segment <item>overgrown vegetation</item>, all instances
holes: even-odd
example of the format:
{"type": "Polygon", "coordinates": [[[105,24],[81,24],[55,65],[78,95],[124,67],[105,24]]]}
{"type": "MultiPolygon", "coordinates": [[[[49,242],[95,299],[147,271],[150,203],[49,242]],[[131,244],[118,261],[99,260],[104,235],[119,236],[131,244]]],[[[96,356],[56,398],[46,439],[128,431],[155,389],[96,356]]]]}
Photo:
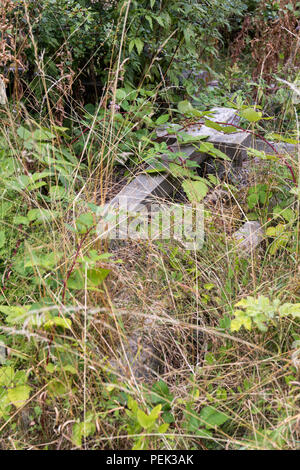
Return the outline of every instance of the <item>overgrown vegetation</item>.
{"type": "Polygon", "coordinates": [[[44,2],[3,0],[0,7],[0,117],[1,121],[0,148],[0,449],[235,449],[299,449],[300,436],[299,419],[300,284],[299,253],[299,155],[281,147],[273,153],[274,143],[299,144],[299,2],[295,1],[143,0],[48,0],[44,2]],[[109,221],[102,208],[135,175],[143,172],[150,174],[172,173],[175,201],[204,204],[205,238],[202,250],[187,250],[174,240],[134,240],[112,241],[99,237],[99,225],[109,221]],[[228,157],[203,136],[194,139],[185,131],[196,121],[229,135],[239,130],[266,144],[270,152],[250,149],[242,172],[231,172],[228,157]],[[258,221],[264,229],[264,242],[248,256],[238,250],[231,235],[247,220],[258,221]],[[209,155],[209,166],[196,163],[157,139],[155,130],[162,125],[176,133],[178,144],[189,144],[209,155]],[[239,124],[213,123],[210,111],[215,106],[233,107],[240,119],[239,124]],[[134,365],[142,362],[142,372],[134,365]],[[167,155],[170,168],[164,168],[167,155]]]}

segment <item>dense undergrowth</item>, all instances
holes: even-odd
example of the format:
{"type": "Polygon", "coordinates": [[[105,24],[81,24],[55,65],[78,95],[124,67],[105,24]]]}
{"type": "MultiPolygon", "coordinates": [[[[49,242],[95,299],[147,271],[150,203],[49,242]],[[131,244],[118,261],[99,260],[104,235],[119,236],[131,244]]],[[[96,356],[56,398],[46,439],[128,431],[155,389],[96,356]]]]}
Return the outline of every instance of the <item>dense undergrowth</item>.
{"type": "MultiPolygon", "coordinates": [[[[265,2],[119,1],[74,1],[20,2],[5,1],[1,8],[1,70],[9,100],[2,96],[0,148],[0,313],[0,449],[299,449],[300,438],[299,417],[300,278],[299,261],[299,155],[282,150],[273,155],[255,150],[248,153],[244,182],[240,174],[208,172],[156,140],[155,129],[163,124],[176,124],[180,140],[202,147],[214,164],[229,166],[225,155],[205,140],[191,141],[184,131],[188,124],[211,117],[207,112],[215,105],[235,108],[243,131],[268,141],[297,144],[299,140],[299,95],[297,2],[265,2]],[[179,187],[179,197],[187,203],[205,202],[205,240],[201,250],[187,250],[175,241],[110,241],[99,237],[98,221],[103,219],[102,207],[136,174],[144,171],[149,161],[157,172],[163,171],[160,155],[167,153],[179,187]],[[258,220],[265,232],[263,243],[247,257],[240,254],[231,236],[246,220],[258,220]],[[129,346],[136,340],[135,360],[145,357],[154,371],[142,379],[133,369],[129,346]],[[271,42],[279,26],[289,40],[271,42]],[[274,46],[262,55],[264,40],[274,46]]],[[[228,134],[237,129],[205,121],[228,134]]]]}

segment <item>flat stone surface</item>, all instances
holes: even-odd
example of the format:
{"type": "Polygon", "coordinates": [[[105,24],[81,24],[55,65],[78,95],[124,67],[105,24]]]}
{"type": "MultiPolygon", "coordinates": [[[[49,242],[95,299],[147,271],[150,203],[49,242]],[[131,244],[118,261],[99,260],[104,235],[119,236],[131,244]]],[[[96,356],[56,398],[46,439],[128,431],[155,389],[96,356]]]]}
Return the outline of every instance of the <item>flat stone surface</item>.
{"type": "Polygon", "coordinates": [[[0,364],[3,364],[6,360],[7,356],[7,352],[6,348],[4,344],[0,342],[0,364]]]}
{"type": "MultiPolygon", "coordinates": [[[[200,122],[194,124],[185,128],[177,124],[167,124],[158,128],[156,132],[159,141],[166,141],[170,145],[177,142],[177,138],[176,133],[172,134],[166,129],[174,127],[178,131],[184,132],[189,135],[194,136],[207,136],[209,141],[212,138],[216,140],[219,137],[223,137],[231,135],[229,134],[224,134],[204,125],[200,122]]],[[[239,120],[239,116],[236,115],[236,111],[232,108],[216,107],[210,110],[213,113],[205,118],[209,119],[215,122],[223,122],[227,123],[238,124],[239,120]]]]}
{"type": "Polygon", "coordinates": [[[234,233],[232,237],[237,243],[237,248],[241,254],[246,256],[250,255],[253,250],[261,243],[264,237],[264,232],[259,222],[255,221],[248,221],[236,232],[234,233]]]}
{"type": "Polygon", "coordinates": [[[7,104],[7,100],[6,89],[4,81],[0,77],[0,105],[4,105],[7,104]]]}
{"type": "MultiPolygon", "coordinates": [[[[282,153],[297,155],[300,153],[300,144],[296,145],[287,143],[279,142],[281,143],[270,142],[271,145],[275,148],[277,152],[282,153]]],[[[260,151],[264,151],[267,154],[272,155],[276,155],[276,153],[269,144],[268,144],[262,140],[256,138],[252,144],[252,141],[250,147],[260,151]]]]}
{"type": "Polygon", "coordinates": [[[133,211],[138,208],[140,204],[144,204],[154,198],[164,198],[169,196],[176,189],[173,183],[165,177],[167,175],[160,175],[140,174],[126,186],[107,204],[112,207],[118,205],[122,207],[126,206],[129,210],[133,211]]]}
{"type": "MultiPolygon", "coordinates": [[[[235,166],[240,166],[242,161],[247,157],[246,149],[251,145],[251,135],[245,132],[236,132],[228,134],[218,131],[214,129],[198,123],[185,129],[180,128],[180,130],[194,137],[202,136],[206,136],[208,142],[212,143],[220,150],[225,153],[232,161],[235,166]]],[[[190,144],[186,145],[179,145],[176,141],[177,139],[176,134],[169,134],[165,127],[157,130],[157,136],[160,141],[166,141],[170,147],[175,152],[181,151],[185,153],[187,157],[200,163],[207,159],[207,154],[200,152],[195,146],[190,144]]],[[[211,109],[212,114],[209,118],[210,120],[216,122],[238,124],[239,120],[235,110],[231,108],[226,108],[219,107],[211,109]]],[[[172,125],[168,127],[174,127],[178,130],[178,126],[172,125]]]]}

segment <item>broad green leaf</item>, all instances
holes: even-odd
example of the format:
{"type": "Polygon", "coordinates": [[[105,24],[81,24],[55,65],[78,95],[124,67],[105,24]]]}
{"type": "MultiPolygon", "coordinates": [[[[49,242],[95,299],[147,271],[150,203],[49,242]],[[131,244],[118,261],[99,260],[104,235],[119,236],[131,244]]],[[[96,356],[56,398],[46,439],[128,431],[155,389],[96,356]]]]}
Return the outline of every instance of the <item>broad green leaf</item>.
{"type": "Polygon", "coordinates": [[[67,393],[67,388],[61,381],[54,379],[52,380],[51,380],[47,387],[49,391],[54,397],[64,395],[67,393]]]}
{"type": "Polygon", "coordinates": [[[67,195],[65,188],[57,185],[58,186],[51,186],[49,193],[52,200],[57,200],[66,199],[67,195]]]}
{"type": "Polygon", "coordinates": [[[119,101],[124,101],[122,100],[126,99],[127,94],[125,90],[126,89],[121,88],[116,90],[116,99],[119,101]]]}
{"type": "Polygon", "coordinates": [[[155,420],[159,417],[162,407],[162,405],[160,404],[158,405],[154,408],[152,410],[149,416],[154,420],[155,420]]]}
{"type": "Polygon", "coordinates": [[[96,430],[96,426],[94,422],[95,421],[87,420],[85,422],[75,423],[73,427],[72,434],[72,441],[77,447],[81,447],[82,443],[82,438],[90,436],[94,434],[96,430]]]}
{"type": "Polygon", "coordinates": [[[100,269],[93,268],[95,269],[87,269],[87,279],[85,282],[85,269],[76,269],[71,275],[67,283],[68,288],[72,289],[79,290],[85,289],[85,287],[89,288],[94,287],[98,287],[100,283],[104,281],[108,275],[110,271],[109,269],[99,268],[100,269]]]}
{"type": "Polygon", "coordinates": [[[12,384],[15,374],[14,369],[10,366],[4,366],[0,368],[0,386],[10,387],[12,384]]]}
{"type": "Polygon", "coordinates": [[[254,109],[252,108],[248,108],[241,111],[240,114],[242,117],[250,122],[255,122],[259,121],[262,117],[262,112],[258,112],[254,109]]]}
{"type": "Polygon", "coordinates": [[[189,181],[187,180],[182,183],[182,186],[190,202],[201,202],[206,195],[209,189],[207,185],[207,184],[202,181],[189,181]]]}
{"type": "Polygon", "coordinates": [[[137,38],[133,41],[135,42],[135,46],[137,50],[139,56],[142,53],[144,45],[144,42],[139,38],[137,38]]]}
{"type": "Polygon", "coordinates": [[[82,428],[81,423],[75,423],[73,427],[72,434],[72,441],[75,446],[80,447],[81,447],[82,443],[82,428]]]}
{"type": "Polygon", "coordinates": [[[15,216],[13,220],[13,222],[17,225],[28,225],[30,222],[27,217],[23,216],[15,216]]]}
{"type": "Polygon", "coordinates": [[[170,117],[169,114],[165,114],[161,116],[155,121],[155,124],[159,126],[160,125],[164,124],[168,121],[170,117]]]}
{"type": "Polygon", "coordinates": [[[56,138],[57,137],[48,130],[44,129],[37,129],[33,134],[33,138],[38,141],[50,141],[56,138]]]}
{"type": "Polygon", "coordinates": [[[24,322],[25,318],[26,318],[26,314],[30,308],[30,305],[26,306],[4,306],[0,305],[0,312],[4,313],[7,317],[6,322],[10,324],[18,324],[24,322]]]}
{"type": "Polygon", "coordinates": [[[178,103],[178,109],[181,114],[186,115],[187,115],[193,112],[194,110],[194,109],[190,102],[186,100],[185,100],[178,103]]]}
{"type": "Polygon", "coordinates": [[[247,330],[251,330],[252,324],[251,318],[245,314],[246,313],[240,310],[236,310],[234,313],[236,318],[232,320],[231,323],[230,327],[232,332],[235,332],[240,330],[243,325],[247,330]]]}
{"type": "Polygon", "coordinates": [[[159,415],[161,411],[161,405],[157,405],[151,412],[149,416],[140,409],[137,410],[137,418],[138,422],[144,429],[148,429],[149,428],[153,425],[159,416],[159,415]]]}
{"type": "Polygon", "coordinates": [[[205,120],[205,123],[204,123],[206,127],[212,128],[218,131],[218,132],[222,132],[227,134],[236,133],[237,131],[237,129],[233,126],[229,126],[221,125],[213,121],[209,120],[205,120]]]}
{"type": "Polygon", "coordinates": [[[198,180],[202,180],[202,178],[200,177],[195,173],[191,170],[187,168],[185,168],[179,165],[174,163],[170,163],[169,166],[169,170],[172,175],[176,177],[184,178],[188,178],[198,180]]]}
{"type": "Polygon", "coordinates": [[[30,395],[31,387],[27,385],[20,385],[18,386],[8,390],[8,393],[7,393],[9,401],[18,408],[22,407],[26,402],[28,399],[30,395]]]}
{"type": "Polygon", "coordinates": [[[20,126],[17,131],[18,136],[22,139],[25,140],[33,139],[32,138],[32,133],[28,130],[22,126],[20,126]]]}
{"type": "Polygon", "coordinates": [[[59,215],[60,214],[56,211],[52,211],[47,209],[39,208],[41,209],[33,209],[28,212],[27,217],[29,221],[43,222],[50,221],[56,219],[59,215]]]}
{"type": "Polygon", "coordinates": [[[166,433],[170,425],[169,423],[165,423],[161,425],[160,425],[158,429],[158,432],[164,434],[162,433],[166,433]]]}
{"type": "Polygon", "coordinates": [[[90,213],[85,213],[80,215],[78,219],[76,221],[76,226],[79,233],[85,233],[94,226],[94,218],[93,213],[89,212],[90,213]]]}
{"type": "Polygon", "coordinates": [[[146,429],[153,425],[153,420],[145,413],[140,409],[138,409],[137,414],[137,418],[138,422],[142,428],[146,429]]]}
{"type": "Polygon", "coordinates": [[[200,414],[200,418],[204,421],[207,428],[212,428],[216,426],[220,426],[230,419],[229,416],[224,413],[217,410],[211,406],[206,406],[201,410],[200,414]]]}
{"type": "Polygon", "coordinates": [[[50,328],[54,326],[54,325],[65,329],[71,329],[72,325],[72,321],[69,319],[61,317],[53,317],[44,324],[45,329],[46,328],[50,328]]]}
{"type": "Polygon", "coordinates": [[[5,233],[2,229],[0,232],[0,248],[2,248],[5,244],[6,238],[5,233]]]}

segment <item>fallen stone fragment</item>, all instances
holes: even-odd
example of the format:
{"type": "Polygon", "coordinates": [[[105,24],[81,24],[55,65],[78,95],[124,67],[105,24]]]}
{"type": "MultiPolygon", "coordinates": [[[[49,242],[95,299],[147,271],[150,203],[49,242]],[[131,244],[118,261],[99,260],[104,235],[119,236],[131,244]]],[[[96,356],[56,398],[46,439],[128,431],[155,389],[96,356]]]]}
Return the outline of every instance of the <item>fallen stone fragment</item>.
{"type": "Polygon", "coordinates": [[[110,201],[109,205],[112,206],[116,203],[122,206],[122,202],[126,203],[128,208],[133,211],[136,208],[154,198],[163,198],[169,196],[174,190],[174,184],[168,180],[167,180],[165,175],[157,175],[153,176],[149,174],[140,174],[133,181],[126,186],[110,201]]]}
{"type": "Polygon", "coordinates": [[[143,330],[140,334],[135,333],[130,336],[126,342],[124,342],[124,351],[121,347],[117,352],[118,358],[109,360],[110,371],[122,377],[132,378],[139,381],[142,380],[149,383],[157,379],[160,367],[160,361],[158,357],[158,353],[143,330]]]}
{"type": "Polygon", "coordinates": [[[4,105],[7,104],[7,100],[6,89],[4,81],[0,75],[0,105],[4,105]]]}
{"type": "Polygon", "coordinates": [[[300,145],[291,144],[283,142],[276,143],[274,142],[270,142],[271,145],[264,141],[259,139],[255,139],[254,143],[250,145],[250,147],[255,149],[256,150],[262,151],[266,153],[268,155],[276,155],[276,152],[280,153],[281,154],[291,154],[296,155],[300,153],[300,145]],[[276,151],[275,153],[274,148],[276,151]]]}
{"type": "Polygon", "coordinates": [[[4,344],[0,342],[0,364],[2,364],[6,361],[7,355],[7,349],[4,344]]]}
{"type": "Polygon", "coordinates": [[[248,221],[236,232],[234,233],[232,237],[236,242],[237,248],[242,255],[249,256],[254,250],[262,241],[264,238],[264,232],[259,222],[255,221],[248,221]]]}

